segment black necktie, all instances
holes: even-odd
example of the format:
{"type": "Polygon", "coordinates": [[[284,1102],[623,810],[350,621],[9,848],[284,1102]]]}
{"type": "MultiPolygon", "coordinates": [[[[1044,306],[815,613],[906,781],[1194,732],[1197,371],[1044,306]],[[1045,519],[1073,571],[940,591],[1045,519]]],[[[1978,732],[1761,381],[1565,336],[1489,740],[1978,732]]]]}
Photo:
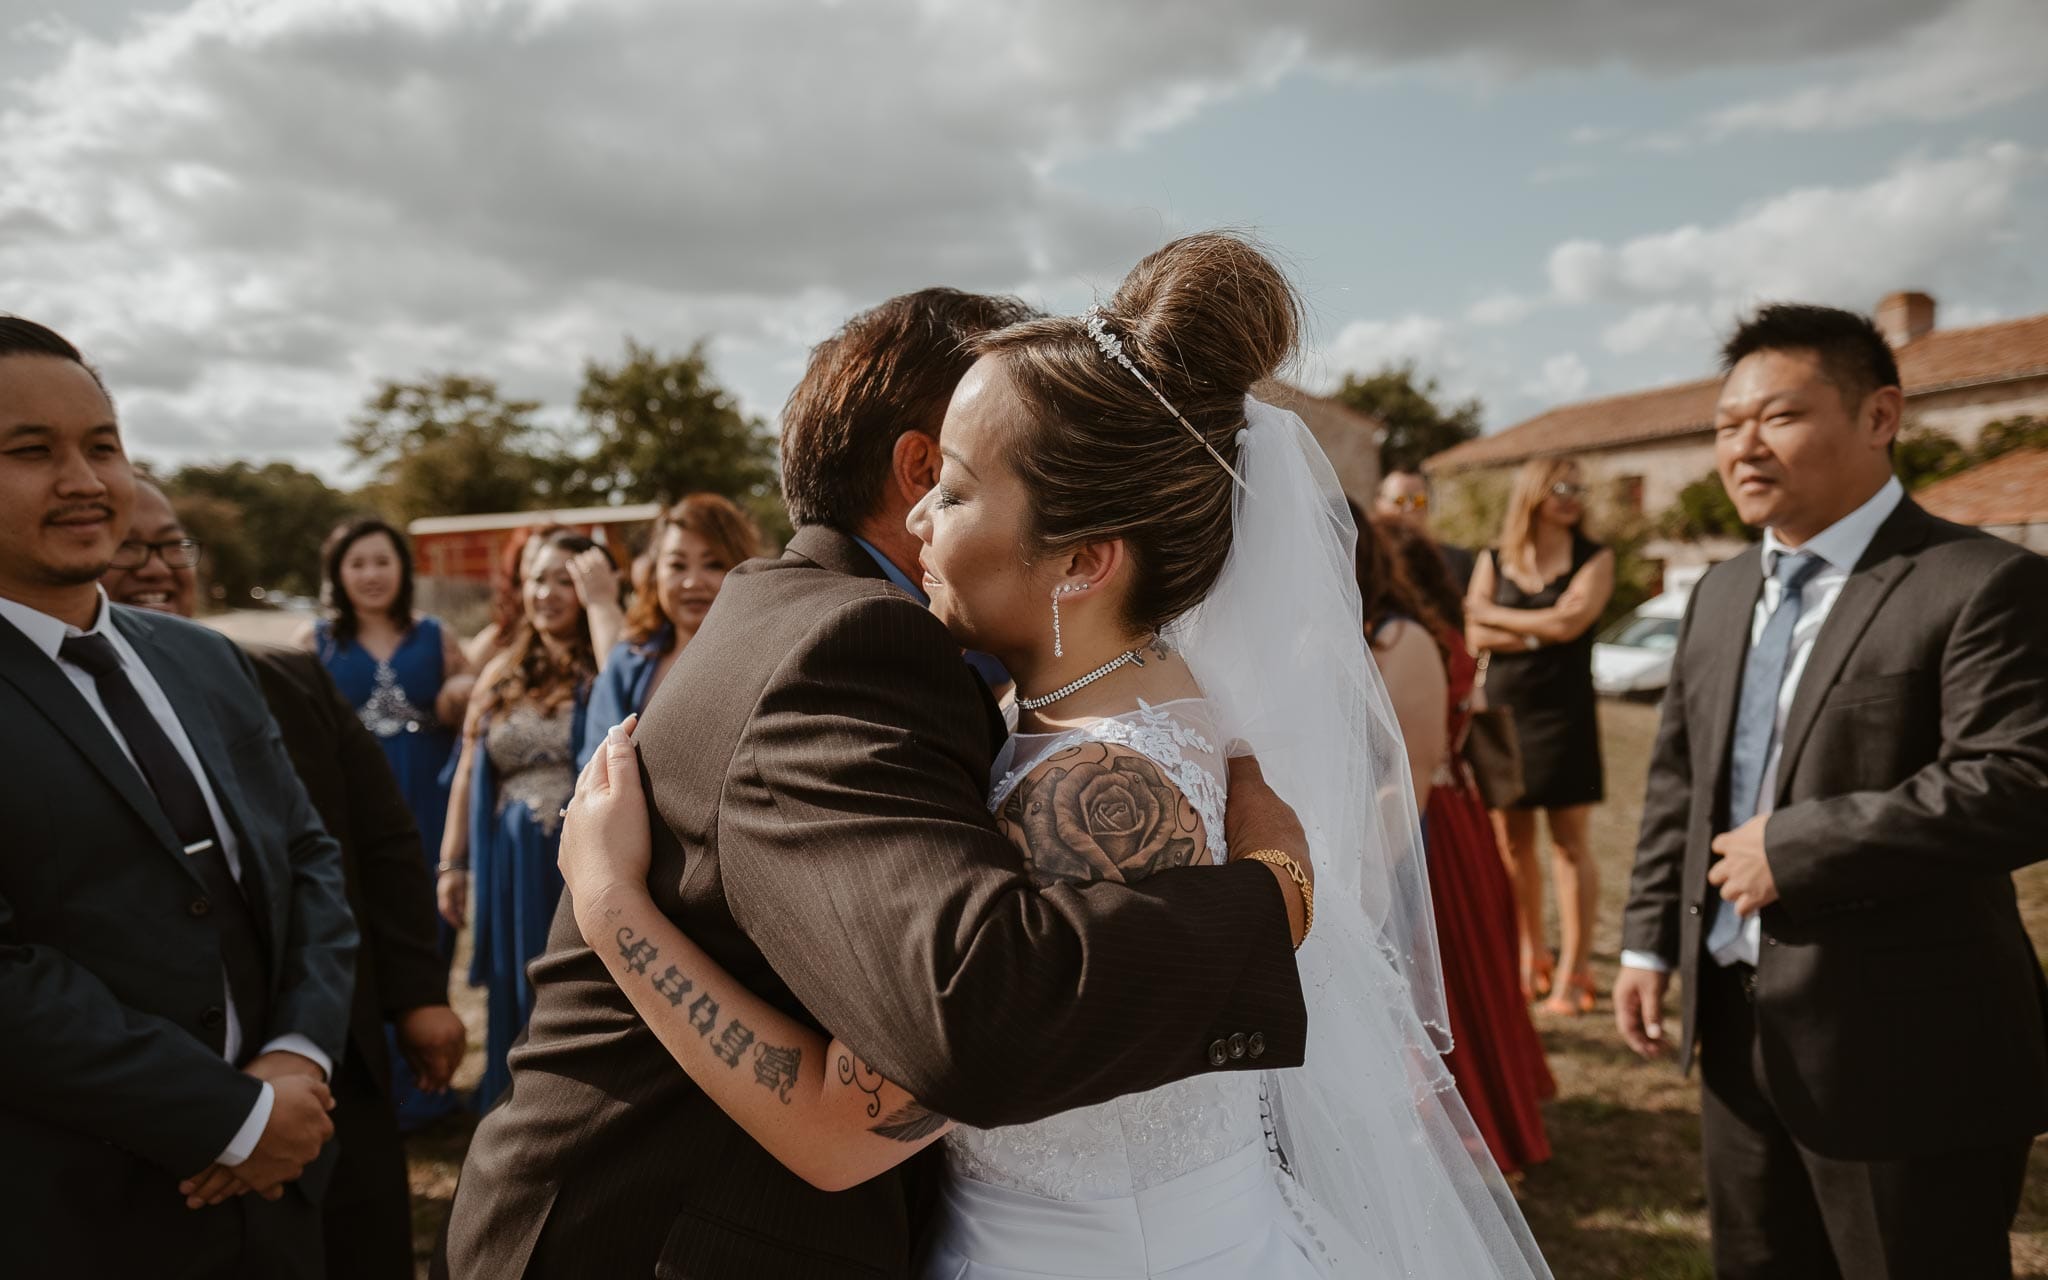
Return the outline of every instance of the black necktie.
{"type": "MultiPolygon", "coordinates": [[[[187,904],[191,914],[209,919],[218,931],[228,983],[242,1031],[245,1054],[267,1019],[269,982],[265,950],[257,920],[230,868],[198,782],[125,673],[120,656],[106,636],[93,634],[65,638],[59,650],[61,658],[92,675],[102,702],[137,763],[205,887],[206,895],[187,904]]],[[[253,868],[244,868],[254,886],[253,868]]]]}

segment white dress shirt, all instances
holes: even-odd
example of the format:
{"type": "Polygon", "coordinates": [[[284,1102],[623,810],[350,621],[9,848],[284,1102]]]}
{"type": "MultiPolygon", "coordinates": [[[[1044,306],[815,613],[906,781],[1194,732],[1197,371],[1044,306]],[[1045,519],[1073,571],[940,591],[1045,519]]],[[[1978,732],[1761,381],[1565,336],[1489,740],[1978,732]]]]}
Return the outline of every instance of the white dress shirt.
{"type": "MultiPolygon", "coordinates": [[[[1904,488],[1894,476],[1867,502],[1797,548],[1788,547],[1768,528],[1762,539],[1763,590],[1753,612],[1750,643],[1756,645],[1785,590],[1774,574],[1779,556],[1797,551],[1812,554],[1824,562],[1804,586],[1783,681],[1779,689],[1772,739],[1763,774],[1756,812],[1760,818],[1773,810],[1783,746],[1783,731],[1814,645],[1846,582],[1883,525],[1904,499],[1904,488]]],[[[1754,965],[1758,960],[1761,937],[1760,918],[1747,915],[1734,939],[1711,954],[1716,963],[1725,966],[1739,961],[1754,965]]],[[[1663,958],[1646,952],[1623,951],[1620,962],[1627,967],[1667,973],[1671,967],[1663,958]]]]}
{"type": "MultiPolygon", "coordinates": [[[[96,634],[108,639],[120,659],[124,671],[148,711],[160,725],[199,785],[231,874],[240,880],[241,864],[234,829],[221,808],[207,775],[170,701],[147,666],[112,621],[110,607],[103,589],[94,626],[85,631],[13,600],[0,597],[0,614],[57,665],[104,724],[113,739],[133,765],[134,755],[101,700],[94,676],[59,657],[61,645],[69,637],[96,634]]],[[[264,1082],[255,1106],[217,1161],[226,1166],[238,1165],[252,1153],[268,1121],[276,1097],[270,1083],[264,1082]]],[[[332,1077],[332,1064],[327,1055],[302,1034],[290,1033],[267,1042],[262,1052],[290,1051],[317,1063],[324,1076],[332,1077]]],[[[231,1063],[240,1059],[241,1031],[223,968],[223,989],[227,992],[224,1058],[231,1063]]]]}

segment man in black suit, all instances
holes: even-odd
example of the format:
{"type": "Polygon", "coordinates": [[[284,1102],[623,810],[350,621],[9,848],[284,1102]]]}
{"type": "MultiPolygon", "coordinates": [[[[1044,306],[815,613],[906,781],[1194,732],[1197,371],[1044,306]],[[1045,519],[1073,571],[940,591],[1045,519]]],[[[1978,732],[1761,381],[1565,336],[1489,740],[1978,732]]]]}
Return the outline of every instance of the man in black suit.
{"type": "MultiPolygon", "coordinates": [[[[1377,493],[1374,508],[1376,514],[1406,522],[1427,536],[1434,538],[1428,528],[1429,497],[1427,481],[1420,473],[1394,469],[1384,476],[1377,493]]],[[[1470,583],[1476,562],[1475,552],[1439,540],[1436,546],[1461,600],[1470,583]]],[[[1462,627],[1462,618],[1452,620],[1455,625],[1462,627]]]]}
{"type": "MultiPolygon", "coordinates": [[[[363,725],[315,656],[297,649],[244,645],[293,765],[327,831],[341,848],[348,899],[360,932],[347,1051],[333,1081],[336,1164],[321,1205],[327,1280],[404,1280],[413,1274],[412,1225],[406,1160],[391,1094],[385,1024],[392,1023],[402,1052],[423,1088],[445,1088],[465,1053],[463,1022],[446,1003],[446,969],[439,955],[433,883],[421,858],[415,821],[376,739],[363,725]]],[[[163,492],[150,482],[138,480],[129,533],[101,584],[112,602],[188,618],[196,612],[199,552],[163,492]]]]}
{"type": "Polygon", "coordinates": [[[337,852],[298,784],[245,657],[220,635],[187,622],[109,605],[97,583],[127,533],[134,481],[108,396],[70,343],[38,324],[0,316],[0,726],[0,1030],[0,1213],[9,1276],[315,1276],[321,1265],[316,1200],[333,1105],[326,1079],[344,1047],[355,940],[337,852]]]}
{"type": "Polygon", "coordinates": [[[1672,969],[1685,978],[1680,1062],[1701,1061],[1703,1142],[1716,1271],[1722,1277],[2002,1277],[2011,1274],[2008,1241],[2033,1136],[2048,1128],[2048,1051],[2041,970],[2018,913],[2011,872],[2044,856],[2043,797],[2048,794],[2048,561],[2016,546],[1930,516],[1905,496],[1889,465],[1903,400],[1893,354],[1868,319],[1825,307],[1772,306],[1743,325],[1726,346],[1715,439],[1720,476],[1746,524],[1766,529],[1762,545],[1710,571],[1692,595],[1654,751],[1614,1001],[1620,1032],[1645,1057],[1667,1047],[1660,1007],[1672,969]]]}
{"type": "MultiPolygon", "coordinates": [[[[973,362],[966,339],[1026,315],[1018,303],[934,289],[884,302],[820,345],[784,416],[783,485],[799,530],[781,560],[753,560],[728,577],[717,606],[663,684],[636,737],[650,782],[655,900],[742,983],[813,1027],[829,1027],[935,1111],[980,1127],[1017,1123],[1210,1071],[1287,1067],[1303,1060],[1307,1020],[1290,946],[1303,904],[1259,861],[1037,891],[985,806],[991,760],[1006,735],[994,702],[940,622],[892,579],[915,582],[917,548],[903,517],[936,481],[939,427],[952,390],[973,362]]],[[[566,894],[545,952],[528,970],[537,995],[526,1041],[511,1053],[513,1088],[476,1131],[453,1208],[446,1256],[460,1280],[627,1275],[787,1278],[909,1275],[918,1225],[917,1177],[937,1149],[847,1191],[824,1192],[777,1163],[680,1070],[585,943],[566,894]]],[[[1232,856],[1274,846],[1307,860],[1301,829],[1251,770],[1233,766],[1227,819],[1232,856]]]]}

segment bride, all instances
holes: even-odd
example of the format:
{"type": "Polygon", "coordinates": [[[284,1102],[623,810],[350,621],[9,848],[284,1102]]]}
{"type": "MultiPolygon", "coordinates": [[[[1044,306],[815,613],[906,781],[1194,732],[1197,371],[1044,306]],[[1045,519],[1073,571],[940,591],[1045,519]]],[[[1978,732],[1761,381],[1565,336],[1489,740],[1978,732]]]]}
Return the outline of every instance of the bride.
{"type": "MultiPolygon", "coordinates": [[[[932,609],[964,647],[994,654],[1017,679],[1018,731],[996,765],[989,805],[1037,880],[1136,879],[1165,868],[1224,860],[1226,754],[1250,749],[1309,832],[1313,869],[1267,854],[1315,892],[1298,959],[1312,1022],[1306,1064],[1293,1070],[1216,1072],[1030,1124],[980,1132],[951,1124],[870,1068],[858,1050],[791,1019],[735,983],[655,908],[647,892],[648,820],[629,725],[615,730],[582,775],[560,855],[580,930],[680,1066],[761,1145],[799,1176],[827,1190],[849,1187],[941,1142],[947,1173],[921,1264],[925,1277],[1020,1280],[1030,1277],[1529,1277],[1549,1274],[1441,1065],[1448,1042],[1417,826],[1398,730],[1365,646],[1351,559],[1355,535],[1333,472],[1298,417],[1249,397],[1294,352],[1299,302],[1279,270],[1241,238],[1207,233],[1174,241],[1137,265],[1110,301],[1082,317],[1033,320],[984,336],[944,419],[940,481],[911,515],[932,609]],[[781,1055],[772,1068],[709,1036],[641,957],[680,955],[707,995],[781,1055]]],[[[1256,1034],[1208,1045],[1211,1065],[1257,1058],[1265,1048],[1256,1034]]],[[[1032,1070],[1031,1046],[1017,1045],[1016,1071],[1032,1070]]]]}

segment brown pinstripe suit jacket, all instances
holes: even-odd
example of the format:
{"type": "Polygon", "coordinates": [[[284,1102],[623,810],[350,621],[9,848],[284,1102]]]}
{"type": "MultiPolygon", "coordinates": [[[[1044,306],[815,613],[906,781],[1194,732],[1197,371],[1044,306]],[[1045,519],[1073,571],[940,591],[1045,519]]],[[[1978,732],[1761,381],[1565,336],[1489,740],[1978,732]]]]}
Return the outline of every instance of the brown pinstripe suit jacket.
{"type": "MultiPolygon", "coordinates": [[[[1296,1065],[1305,1049],[1306,1017],[1277,890],[1268,871],[1243,865],[1163,873],[1135,886],[1096,884],[1035,889],[984,807],[990,766],[1002,732],[992,704],[940,623],[882,577],[871,558],[847,535],[811,526],[780,560],[750,562],[728,578],[717,605],[658,693],[637,735],[656,819],[651,883],[660,907],[749,987],[792,1015],[837,1034],[934,1110],[979,1127],[1021,1122],[1209,1071],[1208,1046],[1235,1033],[1263,1032],[1268,1053],[1230,1068],[1296,1065]]],[[[526,1042],[512,1053],[513,1089],[477,1130],[454,1205],[447,1256],[456,1277],[662,1275],[676,1277],[906,1275],[914,1243],[917,1169],[900,1170],[838,1194],[817,1191],[779,1166],[696,1088],[646,1029],[581,938],[565,897],[547,953],[530,967],[537,999],[526,1042]]]]}

